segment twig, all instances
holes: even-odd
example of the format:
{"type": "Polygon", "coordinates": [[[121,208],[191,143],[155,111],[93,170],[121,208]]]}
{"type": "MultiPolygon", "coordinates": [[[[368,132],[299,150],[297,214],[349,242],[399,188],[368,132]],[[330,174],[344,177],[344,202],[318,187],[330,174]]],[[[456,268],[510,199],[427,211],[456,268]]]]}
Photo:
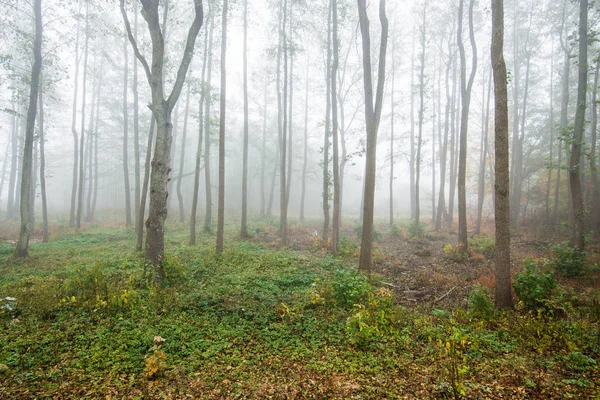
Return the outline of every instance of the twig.
{"type": "Polygon", "coordinates": [[[449,296],[449,294],[455,290],[457,286],[454,286],[447,292],[443,295],[437,299],[435,300],[434,304],[436,304],[444,299],[449,296]]]}
{"type": "Polygon", "coordinates": [[[384,285],[390,286],[390,287],[398,289],[401,288],[397,286],[387,282],[380,282],[384,285]]]}

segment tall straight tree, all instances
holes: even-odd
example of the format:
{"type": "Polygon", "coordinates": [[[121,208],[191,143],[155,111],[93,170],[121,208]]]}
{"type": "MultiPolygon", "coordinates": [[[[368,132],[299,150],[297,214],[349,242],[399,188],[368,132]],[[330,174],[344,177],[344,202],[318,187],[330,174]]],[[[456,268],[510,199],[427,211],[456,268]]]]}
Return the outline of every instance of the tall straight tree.
{"type": "MultiPolygon", "coordinates": [[[[80,28],[80,20],[78,17],[77,22],[75,48],[75,65],[74,84],[72,110],[71,131],[73,138],[73,164],[72,183],[71,196],[70,211],[69,226],[74,228],[77,203],[78,168],[79,158],[79,136],[77,130],[77,102],[78,94],[79,74],[80,52],[79,54],[80,28]]],[[[81,8],[81,4],[79,2],[79,12],[81,8]]]]}
{"type": "Polygon", "coordinates": [[[329,239],[330,216],[329,197],[329,135],[331,119],[331,86],[330,82],[331,78],[330,74],[331,70],[330,70],[332,54],[331,45],[331,35],[332,37],[331,26],[332,12],[331,7],[328,7],[327,43],[326,69],[326,109],[325,128],[323,146],[323,208],[324,218],[322,239],[325,246],[329,239]]]}
{"type": "Polygon", "coordinates": [[[41,194],[42,216],[42,227],[43,237],[42,241],[46,244],[49,240],[48,218],[47,201],[46,183],[45,170],[45,137],[43,95],[43,85],[41,85],[39,92],[39,118],[38,122],[40,146],[40,188],[41,194]]]}
{"type": "MultiPolygon", "coordinates": [[[[142,250],[143,240],[145,211],[147,199],[147,195],[149,186],[150,175],[152,154],[153,141],[155,130],[155,121],[154,117],[151,117],[150,127],[148,133],[147,146],[144,170],[144,175],[141,194],[139,214],[136,223],[136,250],[142,250]]],[[[96,183],[97,185],[97,178],[96,183]]]]}
{"type": "Polygon", "coordinates": [[[365,113],[367,140],[363,217],[362,236],[359,270],[370,273],[372,262],[373,220],[375,193],[376,157],[377,134],[381,115],[385,78],[385,70],[388,34],[388,21],[385,10],[385,0],[380,0],[379,7],[379,17],[381,25],[381,33],[377,87],[374,101],[371,65],[371,49],[369,23],[366,7],[366,0],[357,0],[362,43],[363,73],[365,104],[365,113]]]}
{"type": "Polygon", "coordinates": [[[416,147],[415,170],[414,205],[414,223],[416,236],[419,237],[420,213],[420,179],[422,144],[423,140],[422,137],[424,118],[424,103],[425,81],[425,55],[427,10],[427,3],[423,3],[423,17],[421,29],[421,49],[420,66],[419,81],[420,103],[418,119],[418,131],[416,147]]]}
{"type": "Polygon", "coordinates": [[[509,308],[512,304],[510,265],[510,243],[509,158],[507,73],[503,54],[504,34],[504,13],[503,0],[492,0],[492,32],[491,53],[494,82],[495,104],[495,227],[496,258],[495,263],[495,303],[497,308],[509,308]]]}
{"type": "Polygon", "coordinates": [[[287,178],[286,169],[288,114],[288,54],[289,52],[287,34],[287,19],[288,13],[287,4],[287,0],[283,0],[283,16],[280,41],[281,39],[283,54],[283,96],[281,100],[282,108],[282,120],[280,129],[281,133],[280,142],[280,230],[281,239],[284,245],[287,245],[287,211],[288,207],[287,194],[287,178]]]}
{"type": "Polygon", "coordinates": [[[462,110],[460,132],[459,166],[458,177],[458,192],[459,201],[458,205],[459,221],[459,241],[462,251],[466,251],[468,246],[466,208],[466,172],[467,142],[468,122],[470,105],[471,93],[477,68],[477,49],[474,35],[473,18],[473,10],[474,0],[470,0],[469,11],[469,34],[472,50],[472,66],[468,82],[466,79],[466,62],[465,51],[462,39],[462,32],[463,6],[464,0],[460,0],[459,5],[458,18],[457,41],[460,55],[461,67],[461,88],[462,110]]]}
{"type": "Polygon", "coordinates": [[[596,59],[596,64],[594,78],[592,105],[592,115],[589,159],[591,174],[591,188],[592,192],[591,199],[591,206],[592,210],[591,221],[591,227],[593,232],[600,235],[600,207],[598,207],[598,202],[599,190],[598,186],[597,159],[596,151],[597,143],[598,102],[597,98],[598,84],[600,68],[600,57],[596,59]]]}
{"type": "Polygon", "coordinates": [[[164,276],[164,270],[162,264],[164,253],[164,224],[167,214],[167,185],[169,180],[172,133],[171,113],[180,95],[193,54],[196,38],[201,28],[203,20],[203,9],[202,0],[194,0],[194,19],[189,29],[182,58],[171,93],[165,99],[165,92],[163,83],[165,60],[165,45],[163,33],[159,20],[159,0],[141,0],[142,8],[142,15],[147,22],[152,44],[152,62],[150,66],[140,51],[136,40],[133,35],[125,7],[125,0],[120,0],[120,7],[129,39],[132,45],[134,52],[144,69],[149,84],[151,88],[152,100],[150,107],[157,124],[156,146],[152,163],[150,190],[150,199],[149,216],[147,221],[146,258],[155,268],[156,283],[162,283],[164,276]]]}
{"type": "Polygon", "coordinates": [[[332,31],[333,59],[331,69],[331,92],[333,143],[333,212],[332,231],[331,250],[335,255],[337,252],[337,247],[339,239],[341,214],[340,211],[340,193],[341,187],[340,182],[339,161],[339,150],[338,136],[339,131],[338,120],[337,86],[339,58],[338,33],[338,25],[337,0],[331,0],[330,5],[332,12],[332,31]]]}
{"type": "Polygon", "coordinates": [[[85,127],[86,105],[87,72],[88,67],[89,41],[90,36],[89,27],[89,3],[86,3],[86,22],[84,48],[84,52],[82,86],[82,104],[79,147],[79,178],[77,188],[77,202],[76,221],[75,225],[78,230],[81,226],[84,199],[83,196],[84,190],[85,168],[84,156],[85,144],[85,127]]]}
{"type": "MultiPolygon", "coordinates": [[[[133,100],[133,108],[134,150],[134,182],[135,186],[134,197],[134,216],[136,223],[136,230],[139,217],[141,190],[141,169],[139,127],[139,102],[138,79],[138,62],[137,57],[133,56],[133,80],[132,84],[133,100]]],[[[138,21],[138,13],[135,13],[134,18],[134,37],[137,41],[138,21]]]]}
{"type": "Polygon", "coordinates": [[[15,257],[26,257],[28,253],[29,238],[33,229],[33,225],[30,204],[30,197],[31,191],[30,187],[32,178],[32,157],[38,97],[40,77],[42,66],[42,26],[43,28],[41,0],[34,0],[33,9],[35,17],[35,34],[33,44],[33,63],[31,75],[29,103],[27,114],[22,172],[20,205],[21,221],[20,232],[15,251],[15,257]]]}
{"type": "Polygon", "coordinates": [[[131,213],[130,182],[129,179],[128,145],[129,135],[128,98],[128,77],[129,73],[128,66],[128,49],[127,40],[125,37],[124,42],[124,64],[123,87],[123,145],[122,150],[125,199],[125,212],[126,226],[130,226],[132,222],[131,213]]]}
{"type": "Polygon", "coordinates": [[[305,207],[306,185],[306,178],[308,159],[308,112],[309,80],[310,62],[310,58],[308,50],[306,52],[306,66],[305,89],[305,97],[304,120],[304,127],[303,150],[303,158],[301,195],[300,202],[300,220],[304,223],[305,217],[305,207]]]}
{"type": "Polygon", "coordinates": [[[583,197],[580,176],[580,162],[583,137],[585,126],[585,117],[588,73],[588,58],[587,54],[588,48],[588,0],[580,0],[579,29],[579,44],[578,77],[577,104],[572,144],[571,145],[571,156],[569,166],[569,179],[573,209],[572,241],[581,252],[584,248],[584,210],[583,197]]]}
{"type": "MultiPolygon", "coordinates": [[[[204,121],[205,123],[203,112],[207,89],[205,80],[206,76],[208,44],[208,24],[204,24],[204,47],[201,80],[200,99],[199,103],[198,116],[199,131],[198,140],[195,163],[194,186],[191,211],[190,226],[190,244],[196,244],[196,221],[199,189],[203,139],[205,127],[204,121]]],[[[212,8],[209,13],[212,26],[212,8]]]]}
{"type": "MultiPolygon", "coordinates": [[[[480,144],[479,173],[478,171],[478,188],[477,215],[475,233],[479,234],[481,230],[482,216],[485,193],[485,172],[488,150],[489,111],[490,107],[491,91],[491,71],[488,80],[488,90],[485,106],[482,100],[482,134],[480,144]]],[[[482,86],[482,99],[485,99],[485,83],[482,86]]]]}
{"type": "Polygon", "coordinates": [[[228,0],[223,0],[222,15],[221,59],[220,61],[221,65],[220,112],[219,141],[219,155],[218,159],[219,165],[218,192],[217,230],[216,236],[216,250],[217,254],[222,254],[224,243],[224,219],[225,175],[225,134],[226,112],[226,66],[227,42],[228,0]]]}
{"type": "Polygon", "coordinates": [[[179,221],[183,224],[185,215],[184,208],[184,202],[182,192],[182,183],[184,175],[183,172],[185,164],[185,155],[187,134],[187,130],[189,114],[189,110],[191,90],[191,85],[188,81],[186,93],[186,99],[184,115],[184,119],[181,143],[180,163],[179,167],[176,190],[178,199],[179,211],[179,221]]]}
{"type": "Polygon", "coordinates": [[[204,225],[203,229],[205,233],[210,233],[212,224],[212,195],[211,176],[210,161],[211,139],[210,135],[211,131],[211,97],[212,67],[212,63],[214,27],[214,16],[216,13],[212,12],[211,17],[208,41],[207,79],[206,85],[205,104],[204,119],[205,117],[204,140],[204,161],[205,183],[205,212],[204,225]]]}
{"type": "Polygon", "coordinates": [[[244,33],[243,40],[243,103],[244,111],[243,134],[243,165],[242,188],[242,211],[240,236],[244,238],[248,237],[247,224],[247,215],[248,201],[247,197],[248,179],[248,136],[249,132],[248,119],[248,87],[247,54],[247,41],[248,19],[248,0],[244,0],[243,5],[243,29],[244,33]]]}

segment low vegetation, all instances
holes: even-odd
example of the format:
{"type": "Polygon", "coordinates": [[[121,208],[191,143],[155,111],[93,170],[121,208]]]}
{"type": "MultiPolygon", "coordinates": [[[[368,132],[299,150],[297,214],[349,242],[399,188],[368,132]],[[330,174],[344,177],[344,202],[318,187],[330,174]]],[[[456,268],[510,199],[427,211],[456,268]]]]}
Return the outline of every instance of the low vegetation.
{"type": "MultiPolygon", "coordinates": [[[[58,232],[48,244],[33,243],[29,260],[13,260],[11,244],[0,244],[0,398],[316,398],[594,398],[600,395],[600,293],[597,267],[586,257],[576,279],[564,277],[556,249],[548,250],[547,257],[525,262],[516,274],[514,288],[520,302],[514,311],[499,312],[494,309],[489,288],[448,269],[442,275],[454,276],[452,284],[460,287],[430,301],[403,302],[404,291],[389,284],[389,274],[383,271],[370,277],[355,273],[357,243],[350,233],[342,238],[342,255],[335,257],[313,248],[308,235],[306,250],[276,249],[265,239],[272,227],[257,223],[250,241],[237,240],[232,227],[222,256],[214,255],[214,236],[201,236],[198,245],[189,246],[184,228],[171,226],[167,235],[169,253],[165,263],[165,284],[158,288],[141,254],[134,251],[131,232],[120,228],[91,228],[76,235],[58,232]]],[[[387,252],[386,242],[399,244],[398,231],[381,228],[380,265],[393,265],[393,256],[387,252]]],[[[430,248],[432,258],[447,259],[443,244],[415,239],[415,243],[430,248]]],[[[486,254],[494,244],[486,238],[472,244],[473,251],[486,254]]],[[[473,268],[472,259],[460,261],[473,268]]]]}

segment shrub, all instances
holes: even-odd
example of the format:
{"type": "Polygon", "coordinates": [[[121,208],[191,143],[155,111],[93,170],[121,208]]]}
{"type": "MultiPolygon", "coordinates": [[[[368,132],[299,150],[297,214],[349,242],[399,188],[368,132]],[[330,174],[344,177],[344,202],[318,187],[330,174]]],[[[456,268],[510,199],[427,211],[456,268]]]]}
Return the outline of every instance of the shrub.
{"type": "Polygon", "coordinates": [[[477,236],[470,239],[469,244],[471,248],[476,252],[482,254],[488,258],[493,258],[495,255],[495,238],[488,236],[477,236]]]}
{"type": "Polygon", "coordinates": [[[358,303],[364,300],[372,289],[366,276],[353,270],[349,271],[341,270],[337,270],[331,283],[332,293],[332,297],[335,303],[336,304],[343,307],[351,307],[356,303],[358,303]]]}
{"type": "Polygon", "coordinates": [[[349,338],[350,343],[357,346],[364,346],[374,341],[395,336],[398,332],[398,316],[402,309],[394,306],[391,292],[386,289],[382,288],[374,292],[369,293],[367,300],[365,304],[355,304],[353,308],[353,314],[347,319],[346,326],[346,332],[349,338]]]}
{"type": "Polygon", "coordinates": [[[491,298],[489,288],[477,285],[469,292],[468,300],[469,302],[469,310],[472,315],[478,318],[489,319],[493,317],[495,313],[494,305],[491,298]]]}
{"type": "Polygon", "coordinates": [[[410,237],[415,238],[420,238],[424,237],[425,231],[425,226],[424,224],[420,222],[417,229],[416,220],[411,220],[407,228],[410,237]]]}
{"type": "Polygon", "coordinates": [[[597,363],[595,360],[586,355],[581,353],[582,352],[573,351],[566,356],[564,361],[568,368],[576,372],[585,372],[593,370],[596,367],[597,363]]]}
{"type": "Polygon", "coordinates": [[[338,245],[338,255],[345,257],[353,256],[358,246],[355,242],[352,241],[349,237],[345,235],[341,235],[338,245]]]}
{"type": "Polygon", "coordinates": [[[585,257],[585,253],[580,251],[577,246],[570,246],[566,243],[554,246],[552,249],[555,254],[556,258],[554,262],[558,272],[563,276],[570,278],[578,276],[583,272],[585,257]]]}
{"type": "Polygon", "coordinates": [[[545,301],[550,299],[551,295],[557,284],[553,269],[541,268],[531,260],[527,260],[525,268],[517,273],[513,286],[517,295],[522,302],[529,308],[543,307],[545,301]]]}
{"type": "MultiPolygon", "coordinates": [[[[358,238],[362,240],[362,228],[363,230],[362,224],[356,224],[354,228],[354,232],[358,237],[358,238]]],[[[374,228],[373,227],[372,236],[372,237],[374,241],[378,240],[381,234],[379,231],[374,228]]]]}
{"type": "Polygon", "coordinates": [[[394,237],[400,237],[401,235],[400,229],[398,225],[396,224],[392,224],[390,228],[390,234],[394,237]]]}

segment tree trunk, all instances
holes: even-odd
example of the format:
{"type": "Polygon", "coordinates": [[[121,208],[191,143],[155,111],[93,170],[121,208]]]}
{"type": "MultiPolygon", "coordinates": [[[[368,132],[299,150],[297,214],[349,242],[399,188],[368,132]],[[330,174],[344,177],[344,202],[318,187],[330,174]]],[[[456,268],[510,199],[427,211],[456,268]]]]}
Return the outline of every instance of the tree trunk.
{"type": "MultiPolygon", "coordinates": [[[[135,161],[134,172],[135,189],[134,196],[134,216],[136,223],[136,231],[137,229],[137,222],[139,219],[140,206],[141,188],[141,170],[140,149],[139,126],[139,104],[138,81],[138,60],[134,55],[133,60],[133,80],[132,84],[133,98],[133,104],[134,152],[135,161]]],[[[135,12],[134,21],[134,37],[137,41],[138,18],[138,14],[135,12]]]]}
{"type": "Polygon", "coordinates": [[[152,115],[148,135],[146,155],[144,170],[144,175],[141,194],[140,206],[138,218],[136,221],[137,226],[136,245],[136,250],[141,250],[143,242],[145,211],[147,200],[147,196],[149,185],[151,161],[152,159],[152,148],[155,129],[155,120],[152,115]]]}
{"type": "Polygon", "coordinates": [[[82,105],[81,118],[79,148],[80,161],[79,164],[79,178],[77,190],[77,201],[76,224],[76,228],[80,230],[83,207],[83,194],[84,190],[85,168],[84,152],[85,148],[85,126],[86,98],[88,54],[89,44],[89,5],[86,4],[86,23],[84,49],[83,72],[83,76],[82,81],[83,85],[82,90],[82,105]]]}
{"type": "MultiPolygon", "coordinates": [[[[289,51],[288,48],[290,62],[289,64],[290,68],[289,77],[289,98],[288,121],[288,136],[287,143],[288,141],[287,168],[286,202],[286,217],[289,205],[293,168],[293,98],[294,64],[294,51],[289,51]]],[[[289,38],[288,40],[293,49],[293,6],[293,1],[289,1],[289,38]]],[[[287,227],[287,220],[286,225],[287,227]]]]}
{"type": "MultiPolygon", "coordinates": [[[[482,102],[482,136],[480,144],[480,157],[478,181],[478,197],[477,216],[475,232],[478,235],[481,231],[482,213],[485,194],[485,172],[488,150],[488,138],[489,118],[491,86],[491,79],[492,75],[490,70],[490,75],[488,79],[488,89],[485,109],[484,111],[482,102]]],[[[485,93],[482,93],[482,99],[485,98],[485,93]]],[[[483,92],[485,92],[485,85],[483,85],[483,92]]]]}
{"type": "Polygon", "coordinates": [[[391,77],[392,81],[391,85],[390,102],[391,113],[390,120],[390,169],[389,192],[390,199],[389,200],[389,220],[390,228],[394,223],[394,200],[393,191],[394,187],[393,183],[394,179],[394,131],[395,109],[394,99],[395,87],[395,39],[392,42],[392,62],[391,77]]]}
{"type": "Polygon", "coordinates": [[[243,41],[243,103],[244,111],[243,134],[243,160],[242,193],[242,205],[241,226],[240,235],[243,239],[248,237],[247,224],[248,192],[247,194],[248,182],[248,143],[249,139],[248,104],[248,88],[247,53],[247,41],[248,19],[248,0],[244,0],[243,5],[243,28],[244,32],[243,41]]]}
{"type": "Polygon", "coordinates": [[[457,156],[456,145],[458,141],[456,139],[456,120],[457,108],[456,106],[458,97],[457,94],[457,80],[461,81],[456,72],[458,62],[454,59],[452,76],[453,80],[452,95],[450,113],[450,155],[449,188],[448,211],[447,221],[448,229],[451,232],[454,220],[454,207],[456,187],[456,166],[457,156]]]}
{"type": "MultiPolygon", "coordinates": [[[[445,89],[446,95],[445,116],[444,131],[443,144],[440,153],[440,186],[438,198],[438,212],[436,216],[436,220],[435,229],[437,233],[442,229],[442,217],[445,210],[445,191],[448,145],[449,121],[449,113],[451,104],[451,100],[449,84],[449,73],[452,62],[451,56],[446,67],[445,78],[445,89]]],[[[449,43],[448,47],[451,48],[449,43]]]]}
{"type": "Polygon", "coordinates": [[[333,138],[333,216],[331,250],[333,254],[337,254],[337,248],[339,240],[340,224],[341,217],[340,212],[340,184],[339,161],[339,150],[338,135],[339,131],[338,122],[337,91],[338,68],[339,62],[337,6],[337,0],[331,0],[330,5],[332,12],[332,32],[333,54],[333,62],[331,68],[331,78],[330,76],[331,88],[332,122],[333,138]]]}
{"type": "Polygon", "coordinates": [[[415,56],[415,35],[413,30],[412,41],[411,72],[410,89],[410,143],[409,166],[410,206],[410,216],[411,220],[414,220],[416,216],[416,180],[415,176],[416,162],[415,129],[415,96],[414,94],[415,90],[414,75],[416,54],[415,56]]]}
{"type": "Polygon", "coordinates": [[[40,187],[41,195],[42,217],[42,222],[43,242],[47,243],[49,239],[48,221],[47,204],[46,182],[45,171],[45,143],[44,118],[43,95],[42,85],[40,85],[39,96],[39,119],[38,123],[39,129],[40,153],[40,187]]]}
{"type": "Polygon", "coordinates": [[[512,303],[510,267],[510,233],[509,170],[508,115],[507,75],[503,52],[504,32],[504,17],[503,0],[492,0],[492,37],[491,52],[494,81],[495,103],[495,219],[496,226],[495,231],[496,264],[495,269],[495,303],[497,308],[506,308],[511,307],[512,303]]]}
{"type": "Polygon", "coordinates": [[[301,195],[300,202],[300,221],[303,222],[305,221],[305,206],[306,184],[306,176],[308,160],[308,107],[309,85],[309,72],[310,68],[309,59],[309,53],[307,49],[306,54],[306,69],[305,92],[304,126],[303,154],[302,181],[301,195]]]}
{"type": "Polygon", "coordinates": [[[211,122],[211,117],[210,113],[212,100],[211,95],[212,69],[213,40],[214,28],[214,13],[211,13],[210,27],[209,31],[208,42],[207,78],[204,118],[205,118],[204,139],[204,149],[205,147],[204,156],[205,188],[205,212],[204,225],[203,229],[205,233],[210,233],[212,230],[212,192],[211,179],[210,158],[211,142],[210,144],[211,122]]]}
{"type": "MultiPolygon", "coordinates": [[[[194,186],[191,211],[190,226],[190,238],[189,243],[193,246],[196,242],[196,226],[197,210],[199,191],[201,165],[204,130],[204,124],[205,122],[203,113],[204,109],[204,103],[206,100],[206,95],[207,89],[205,80],[206,76],[208,45],[208,25],[204,24],[204,45],[202,69],[201,78],[200,97],[198,112],[198,119],[199,131],[197,149],[195,163],[194,186]]],[[[210,14],[212,22],[212,9],[210,14]]]]}
{"type": "Polygon", "coordinates": [[[466,163],[468,122],[471,93],[477,67],[477,50],[474,36],[473,19],[473,7],[474,1],[470,0],[469,13],[469,33],[472,50],[472,67],[468,83],[466,80],[466,64],[464,46],[462,42],[462,24],[463,4],[464,0],[460,0],[459,6],[458,29],[457,41],[461,60],[461,86],[462,108],[460,136],[459,167],[458,178],[459,200],[458,208],[459,216],[459,241],[462,251],[467,251],[468,246],[466,208],[466,163]]]}
{"type": "Polygon", "coordinates": [[[284,62],[283,68],[284,72],[283,81],[283,97],[281,102],[282,106],[282,117],[283,119],[280,131],[281,132],[280,145],[280,233],[283,245],[287,245],[287,194],[286,165],[287,143],[287,120],[288,76],[288,48],[286,28],[287,26],[287,0],[283,0],[283,19],[281,33],[281,37],[283,48],[283,56],[284,62]]]}
{"type": "Polygon", "coordinates": [[[323,208],[324,218],[322,240],[323,246],[327,246],[329,239],[330,210],[329,203],[329,140],[331,116],[331,68],[332,48],[331,50],[332,34],[331,24],[332,16],[332,11],[331,4],[329,4],[328,14],[327,37],[327,55],[326,62],[327,64],[325,69],[326,73],[326,112],[325,127],[323,147],[323,208]]]}
{"type": "Polygon", "coordinates": [[[375,185],[377,130],[378,131],[384,92],[386,55],[388,36],[388,21],[385,11],[385,0],[380,0],[379,7],[379,17],[381,25],[381,33],[377,87],[374,102],[371,67],[371,51],[369,25],[369,21],[366,9],[366,0],[358,0],[359,21],[362,39],[363,73],[365,104],[365,113],[367,137],[367,143],[364,198],[362,236],[359,266],[359,270],[366,272],[370,275],[372,262],[373,221],[375,185]]]}
{"type": "Polygon", "coordinates": [[[227,34],[228,0],[223,0],[222,19],[221,54],[220,64],[221,62],[220,113],[219,142],[219,172],[218,195],[218,201],[216,249],[216,254],[222,254],[224,243],[224,215],[225,177],[225,133],[226,111],[226,66],[227,44],[227,34]]]}
{"type": "Polygon", "coordinates": [[[146,258],[154,267],[155,283],[162,284],[164,277],[164,270],[162,264],[164,256],[164,224],[167,214],[167,185],[169,180],[170,164],[170,150],[172,139],[172,130],[171,117],[172,111],[180,95],[193,54],[196,38],[201,28],[203,19],[203,9],[201,0],[194,0],[195,17],[189,30],[182,58],[172,90],[166,99],[163,83],[164,74],[165,50],[164,36],[159,23],[158,1],[142,2],[142,14],[147,23],[152,43],[152,61],[151,66],[140,52],[132,32],[125,8],[124,0],[120,0],[120,8],[125,24],[128,36],[136,56],[144,68],[152,93],[151,109],[156,120],[157,128],[156,146],[152,166],[150,182],[150,199],[149,216],[147,221],[146,258]]]}
{"type": "Polygon", "coordinates": [[[189,81],[187,85],[186,96],[186,102],[184,114],[184,119],[181,144],[181,150],[179,170],[178,176],[177,187],[176,187],[179,206],[179,220],[181,224],[185,221],[184,214],[184,205],[183,196],[181,190],[182,183],[183,177],[183,172],[185,164],[185,158],[186,142],[187,130],[189,111],[190,93],[191,89],[190,86],[189,81]]]}
{"type": "Polygon", "coordinates": [[[420,180],[422,137],[424,113],[424,94],[425,86],[424,82],[425,76],[424,72],[425,66],[425,58],[426,26],[427,4],[424,2],[423,9],[423,14],[421,38],[421,49],[419,83],[420,99],[420,103],[418,119],[418,129],[417,144],[415,167],[415,186],[414,190],[415,200],[414,222],[415,230],[415,234],[417,238],[419,237],[420,215],[420,180]]]}
{"type": "Polygon", "coordinates": [[[132,224],[131,213],[130,185],[129,176],[128,147],[128,129],[129,125],[128,108],[128,62],[127,41],[125,38],[124,43],[124,72],[123,85],[124,85],[123,94],[123,146],[122,150],[123,164],[125,199],[125,212],[126,226],[128,227],[132,224]]]}
{"type": "Polygon", "coordinates": [[[19,236],[16,246],[15,253],[15,257],[26,257],[28,254],[28,248],[29,240],[33,227],[30,211],[30,189],[31,179],[32,157],[35,124],[36,118],[40,76],[42,65],[42,19],[41,0],[34,0],[33,8],[35,19],[35,36],[33,44],[33,56],[34,62],[32,67],[30,91],[25,137],[21,185],[20,211],[21,215],[21,224],[19,236]]]}
{"type": "Polygon", "coordinates": [[[597,234],[600,234],[600,211],[598,195],[599,196],[596,150],[597,141],[598,105],[597,95],[600,64],[600,57],[596,62],[594,77],[593,96],[591,108],[592,108],[591,135],[590,141],[591,143],[589,159],[591,175],[591,189],[592,191],[590,209],[591,207],[591,230],[597,234]]]}
{"type": "Polygon", "coordinates": [[[78,180],[77,176],[79,157],[79,144],[78,134],[76,126],[77,118],[77,102],[79,78],[79,64],[80,58],[79,51],[80,29],[80,19],[77,20],[76,37],[75,65],[74,86],[72,113],[71,130],[73,138],[73,147],[74,155],[73,162],[72,185],[70,209],[69,227],[75,227],[75,217],[77,205],[77,190],[78,180]]]}
{"type": "Polygon", "coordinates": [[[550,195],[552,179],[552,173],[554,158],[553,154],[554,142],[554,39],[552,36],[551,51],[551,58],[550,81],[550,126],[549,131],[550,135],[549,146],[549,160],[547,168],[548,169],[548,173],[545,208],[545,217],[546,223],[550,222],[550,195]]]}
{"type": "Polygon", "coordinates": [[[582,252],[584,248],[584,209],[579,167],[583,137],[585,126],[585,120],[588,68],[587,44],[588,36],[588,0],[580,0],[579,33],[578,87],[576,112],[573,139],[571,146],[571,155],[569,169],[569,177],[573,210],[572,241],[582,252]]]}
{"type": "Polygon", "coordinates": [[[267,118],[268,113],[267,108],[268,80],[268,75],[266,69],[265,71],[264,93],[263,100],[263,117],[261,147],[261,158],[260,181],[260,194],[261,198],[260,213],[260,217],[263,218],[266,216],[266,205],[265,182],[266,149],[267,118]]]}

